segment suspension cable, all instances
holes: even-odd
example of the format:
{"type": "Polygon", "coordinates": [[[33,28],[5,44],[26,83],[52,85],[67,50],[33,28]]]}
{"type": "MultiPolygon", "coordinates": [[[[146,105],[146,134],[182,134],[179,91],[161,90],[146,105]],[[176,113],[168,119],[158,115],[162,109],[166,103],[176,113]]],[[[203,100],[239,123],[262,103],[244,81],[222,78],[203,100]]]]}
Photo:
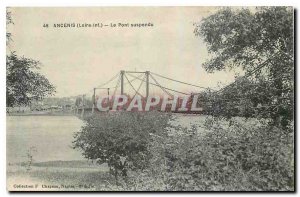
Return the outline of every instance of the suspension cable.
{"type": "Polygon", "coordinates": [[[106,82],[102,84],[95,88],[99,88],[104,86],[105,85],[106,85],[115,79],[119,76],[119,73],[116,74],[116,75],[111,78],[111,79],[106,82]]]}
{"type": "Polygon", "coordinates": [[[163,76],[152,72],[150,73],[153,74],[159,77],[173,81],[187,85],[188,85],[200,88],[207,89],[207,88],[192,84],[177,80],[163,76]]]}
{"type": "MultiPolygon", "coordinates": [[[[138,79],[138,77],[141,77],[145,74],[141,74],[138,76],[134,76],[133,75],[134,79],[132,79],[129,81],[132,82],[138,79]]],[[[122,85],[127,85],[129,82],[127,82],[122,85]]],[[[132,76],[132,75],[131,74],[131,76],[132,76]]]]}
{"type": "MultiPolygon", "coordinates": [[[[133,89],[134,89],[135,93],[139,94],[142,98],[143,97],[134,87],[129,80],[126,75],[125,73],[124,75],[125,77],[128,82],[133,89]]],[[[142,82],[143,84],[143,81],[142,82]]]]}
{"type": "Polygon", "coordinates": [[[117,85],[113,88],[115,88],[113,93],[112,97],[115,97],[116,92],[120,84],[121,78],[120,76],[117,83],[117,85]]]}
{"type": "MultiPolygon", "coordinates": [[[[139,91],[144,81],[141,81],[141,82],[137,90],[138,91],[139,91]]],[[[145,80],[146,76],[144,76],[143,80],[145,80]]],[[[133,98],[136,96],[137,92],[136,92],[133,98]]],[[[142,98],[144,98],[143,96],[142,98]]]]}
{"type": "MultiPolygon", "coordinates": [[[[163,87],[164,89],[179,93],[186,95],[191,95],[189,94],[175,90],[169,88],[159,85],[149,82],[149,84],[160,87],[163,87]]],[[[146,82],[147,81],[140,78],[136,78],[139,80],[144,81],[146,82]]],[[[129,74],[130,76],[130,73],[126,73],[129,74]]]]}
{"type": "Polygon", "coordinates": [[[173,95],[168,92],[164,87],[162,87],[152,75],[151,73],[150,76],[159,87],[166,93],[170,96],[173,97],[173,95]]]}

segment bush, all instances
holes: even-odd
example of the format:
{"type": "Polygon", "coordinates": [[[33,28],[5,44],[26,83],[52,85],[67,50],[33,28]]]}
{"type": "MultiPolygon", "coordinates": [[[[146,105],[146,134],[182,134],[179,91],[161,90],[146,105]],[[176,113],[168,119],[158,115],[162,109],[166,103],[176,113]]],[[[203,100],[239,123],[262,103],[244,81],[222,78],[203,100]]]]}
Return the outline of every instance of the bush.
{"type": "Polygon", "coordinates": [[[245,122],[241,124],[237,121],[232,121],[227,128],[219,122],[214,122],[213,126],[208,124],[211,131],[204,135],[190,130],[187,135],[169,137],[166,143],[165,150],[167,161],[167,186],[168,190],[199,190],[204,191],[217,190],[236,191],[234,190],[257,191],[275,191],[282,190],[287,191],[294,190],[294,177],[293,138],[293,134],[279,129],[275,127],[265,126],[249,127],[245,126],[245,122]]]}
{"type": "Polygon", "coordinates": [[[74,147],[83,150],[83,154],[86,158],[94,160],[100,164],[107,163],[116,179],[118,186],[112,185],[109,189],[114,190],[141,191],[290,191],[294,190],[294,159],[293,124],[288,127],[290,131],[281,129],[266,123],[259,124],[257,120],[252,119],[242,120],[238,118],[227,121],[212,117],[206,119],[204,126],[206,133],[199,133],[197,126],[192,126],[190,130],[179,126],[175,127],[169,124],[171,117],[167,114],[155,112],[132,113],[122,112],[98,114],[86,119],[86,123],[82,130],[75,135],[74,147]],[[122,175],[123,179],[118,179],[118,175],[122,175]]]}
{"type": "Polygon", "coordinates": [[[95,114],[85,120],[85,124],[80,131],[75,134],[75,139],[72,147],[81,149],[85,158],[94,160],[99,164],[107,163],[110,168],[110,171],[115,177],[118,184],[118,176],[122,175],[126,180],[129,169],[136,171],[137,170],[145,170],[149,165],[149,160],[151,156],[148,146],[152,139],[151,134],[160,133],[158,134],[163,136],[166,135],[166,128],[168,124],[170,116],[166,113],[152,112],[138,112],[134,113],[130,112],[111,112],[107,113],[101,113],[95,114]]]}

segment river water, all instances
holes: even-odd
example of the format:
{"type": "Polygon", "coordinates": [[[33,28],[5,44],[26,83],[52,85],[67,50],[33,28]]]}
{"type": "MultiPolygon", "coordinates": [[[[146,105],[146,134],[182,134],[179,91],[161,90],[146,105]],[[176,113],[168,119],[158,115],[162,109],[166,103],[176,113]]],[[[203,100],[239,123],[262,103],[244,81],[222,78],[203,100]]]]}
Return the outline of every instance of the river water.
{"type": "MultiPolygon", "coordinates": [[[[6,145],[7,151],[7,163],[15,163],[28,161],[27,153],[30,149],[35,162],[54,161],[63,160],[61,161],[82,160],[84,159],[79,150],[71,148],[73,139],[74,132],[79,131],[84,122],[75,116],[7,116],[6,124],[7,123],[6,145]]],[[[180,125],[185,127],[189,127],[193,124],[200,124],[203,122],[204,118],[200,116],[175,114],[179,118],[171,124],[176,125],[180,125]]]]}
{"type": "Polygon", "coordinates": [[[74,116],[7,116],[6,125],[7,129],[6,142],[7,163],[12,163],[28,161],[26,154],[31,148],[33,159],[37,162],[59,160],[82,160],[83,158],[80,152],[71,148],[74,132],[79,131],[83,123],[81,120],[74,116]]]}

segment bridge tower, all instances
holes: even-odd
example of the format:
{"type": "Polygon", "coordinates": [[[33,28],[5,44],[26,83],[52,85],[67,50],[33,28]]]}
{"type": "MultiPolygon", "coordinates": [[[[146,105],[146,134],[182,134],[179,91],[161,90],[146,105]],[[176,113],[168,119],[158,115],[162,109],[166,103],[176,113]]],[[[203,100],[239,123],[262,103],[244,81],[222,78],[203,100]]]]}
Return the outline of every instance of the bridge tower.
{"type": "Polygon", "coordinates": [[[149,94],[149,73],[151,72],[147,71],[145,72],[146,76],[146,98],[148,98],[149,94]]]}
{"type": "Polygon", "coordinates": [[[120,73],[121,81],[121,95],[125,94],[124,93],[124,77],[125,71],[123,70],[122,69],[120,73]]]}

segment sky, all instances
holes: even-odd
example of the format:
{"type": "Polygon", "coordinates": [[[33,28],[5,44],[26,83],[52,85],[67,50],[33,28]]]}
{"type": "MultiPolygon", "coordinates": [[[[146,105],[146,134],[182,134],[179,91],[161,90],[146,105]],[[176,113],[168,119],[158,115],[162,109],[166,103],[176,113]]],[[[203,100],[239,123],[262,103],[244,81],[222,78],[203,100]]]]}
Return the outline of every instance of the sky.
{"type": "MultiPolygon", "coordinates": [[[[217,7],[107,7],[66,8],[42,8],[19,7],[15,8],[9,8],[12,13],[12,17],[14,24],[7,27],[7,31],[12,32],[12,40],[7,51],[15,51],[19,55],[38,60],[42,63],[41,71],[56,88],[55,97],[64,97],[85,94],[92,94],[93,88],[103,84],[122,70],[135,71],[148,71],[189,83],[216,89],[219,84],[228,84],[234,80],[234,73],[221,71],[210,74],[206,72],[202,66],[205,61],[209,59],[207,48],[201,37],[196,37],[193,32],[195,27],[193,24],[216,12],[217,7]],[[109,25],[105,27],[72,27],[57,28],[53,25],[62,23],[89,24],[96,23],[109,25]],[[129,24],[142,23],[152,23],[153,27],[118,27],[119,23],[129,24]],[[111,24],[117,24],[117,27],[110,27],[111,24]],[[48,28],[43,26],[48,23],[48,28]]],[[[201,91],[201,89],[180,84],[156,77],[157,81],[163,86],[188,93],[201,91]]],[[[150,86],[150,94],[156,94],[161,92],[160,88],[150,86]]],[[[125,92],[133,93],[133,90],[128,83],[125,87],[125,92]]],[[[118,83],[116,79],[104,87],[114,87],[118,83]]],[[[137,89],[140,84],[140,80],[135,80],[132,85],[137,89]]],[[[145,84],[141,84],[141,94],[145,93],[145,84]]],[[[104,90],[98,90],[98,94],[104,94],[104,90]]],[[[128,75],[129,80],[133,78],[128,75]]]]}

